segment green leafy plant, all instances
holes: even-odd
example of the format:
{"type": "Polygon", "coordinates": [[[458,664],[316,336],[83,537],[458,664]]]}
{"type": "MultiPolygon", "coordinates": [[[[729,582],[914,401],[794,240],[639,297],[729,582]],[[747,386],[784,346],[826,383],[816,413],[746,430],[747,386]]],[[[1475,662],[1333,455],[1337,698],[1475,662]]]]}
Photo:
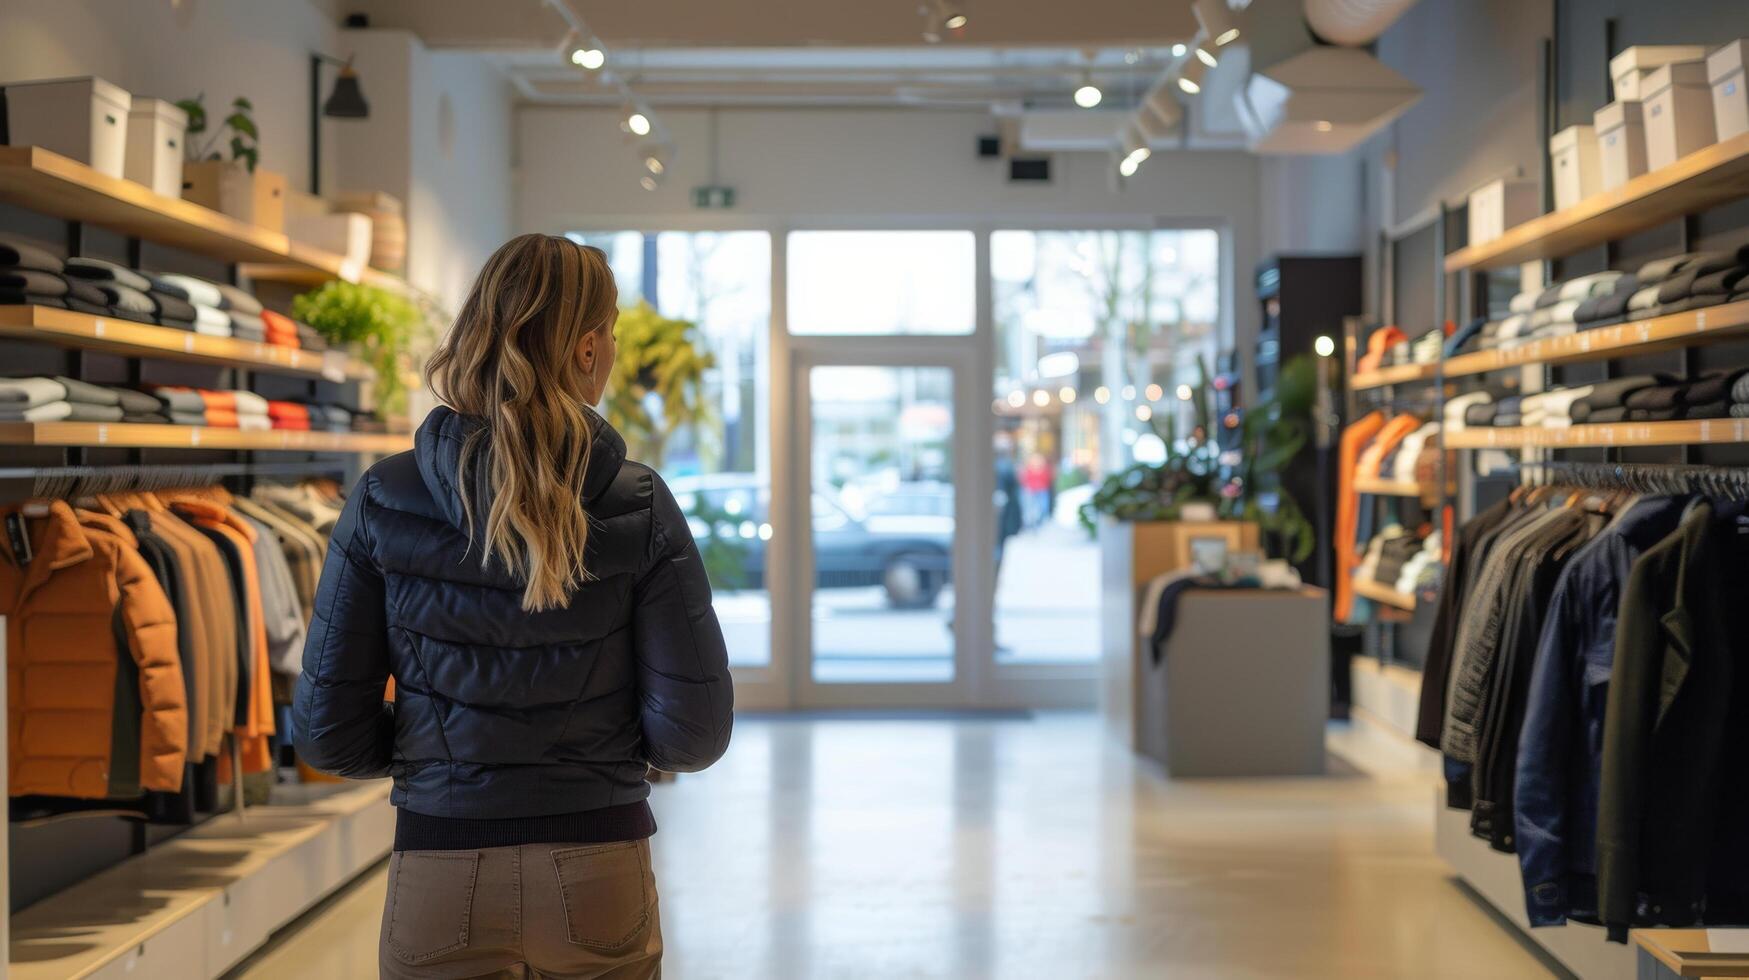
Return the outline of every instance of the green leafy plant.
{"type": "Polygon", "coordinates": [[[209,117],[204,104],[204,92],[193,98],[178,100],[175,104],[187,114],[185,141],[187,160],[222,160],[221,143],[229,133],[228,145],[232,160],[242,162],[251,174],[255,171],[259,161],[259,132],[252,115],[253,105],[249,99],[239,96],[232,101],[230,113],[222,120],[219,127],[209,130],[209,117]],[[195,138],[204,134],[206,138],[200,141],[195,138]]]}
{"type": "Polygon", "coordinates": [[[315,328],[330,343],[349,346],[376,371],[375,392],[378,411],[395,416],[406,411],[407,392],[406,373],[412,369],[411,351],[430,330],[430,318],[415,300],[378,287],[332,279],[317,289],[294,298],[291,315],[315,328]]]}
{"type": "Polygon", "coordinates": [[[1224,467],[1215,438],[1214,388],[1205,364],[1199,363],[1199,381],[1192,389],[1193,419],[1190,432],[1179,437],[1176,412],[1150,424],[1166,445],[1167,458],[1158,465],[1136,464],[1106,478],[1080,513],[1082,524],[1091,530],[1100,514],[1121,521],[1179,520],[1185,503],[1210,503],[1222,518],[1256,522],[1276,545],[1275,550],[1297,564],[1309,557],[1315,546],[1315,530],[1298,503],[1281,484],[1280,473],[1306,443],[1315,388],[1315,363],[1305,356],[1285,364],[1275,395],[1218,424],[1239,429],[1237,461],[1224,467]],[[1274,499],[1273,507],[1264,507],[1265,493],[1274,499]]]}
{"type": "Polygon", "coordinates": [[[746,586],[746,561],[752,547],[737,534],[740,519],[723,508],[709,503],[701,494],[688,514],[708,528],[708,532],[699,543],[702,561],[708,578],[714,589],[727,592],[746,586]]]}
{"type": "Polygon", "coordinates": [[[696,339],[696,323],[662,316],[647,303],[642,302],[622,312],[616,329],[617,353],[606,397],[607,420],[620,432],[637,458],[652,466],[661,467],[669,436],[683,428],[691,427],[702,434],[711,412],[704,391],[705,373],[715,365],[714,355],[702,349],[696,339]]]}

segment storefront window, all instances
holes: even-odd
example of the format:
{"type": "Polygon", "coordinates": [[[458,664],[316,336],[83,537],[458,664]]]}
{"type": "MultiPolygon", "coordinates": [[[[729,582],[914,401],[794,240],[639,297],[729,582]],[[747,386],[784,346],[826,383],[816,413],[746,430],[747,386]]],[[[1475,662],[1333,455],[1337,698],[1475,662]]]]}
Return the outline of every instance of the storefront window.
{"type": "Polygon", "coordinates": [[[998,567],[996,636],[1000,663],[1086,662],[1097,657],[1099,569],[1096,546],[1080,522],[1080,510],[1102,478],[1133,463],[1163,459],[1169,420],[1189,418],[1180,386],[1195,386],[1219,350],[1220,237],[1213,229],[1142,231],[996,231],[990,241],[996,360],[992,393],[996,422],[998,567]]]}
{"type": "Polygon", "coordinates": [[[802,231],[788,235],[788,325],[791,333],[805,335],[856,335],[971,334],[975,327],[975,237],[970,231],[802,231]]]}
{"type": "Polygon", "coordinates": [[[659,447],[628,445],[629,456],[657,463],[690,522],[715,589],[715,606],[724,629],[733,666],[762,666],[770,662],[770,607],[764,562],[772,531],[769,509],[770,468],[766,394],[769,390],[770,236],[765,232],[573,233],[573,240],[603,248],[616,275],[622,307],[647,301],[662,315],[696,322],[698,341],[715,359],[706,376],[703,423],[679,429],[659,447]]]}

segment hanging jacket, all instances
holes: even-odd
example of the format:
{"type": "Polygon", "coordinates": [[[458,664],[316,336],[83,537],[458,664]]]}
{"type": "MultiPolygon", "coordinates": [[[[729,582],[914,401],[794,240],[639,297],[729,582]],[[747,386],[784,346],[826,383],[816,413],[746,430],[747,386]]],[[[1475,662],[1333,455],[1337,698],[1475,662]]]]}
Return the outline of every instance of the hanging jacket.
{"type": "Polygon", "coordinates": [[[1532,926],[1559,925],[1569,917],[1588,922],[1598,921],[1595,868],[1597,809],[1601,780],[1603,731],[1610,678],[1613,667],[1620,596],[1637,557],[1675,530],[1688,500],[1677,497],[1649,497],[1634,503],[1571,560],[1556,587],[1538,646],[1516,763],[1516,839],[1529,920],[1532,926]]]}
{"type": "MultiPolygon", "coordinates": [[[[594,434],[582,497],[592,525],[586,562],[590,575],[564,607],[525,613],[520,578],[498,561],[482,566],[480,543],[470,544],[456,480],[466,437],[478,431],[485,452],[483,423],[440,407],[419,427],[414,450],[375,463],[349,495],[331,540],[293,709],[294,744],[304,761],[320,770],[355,778],[393,776],[399,847],[410,825],[452,841],[478,818],[490,818],[496,837],[584,840],[604,834],[591,812],[612,811],[620,833],[649,834],[647,768],[690,772],[711,765],[726,750],[732,723],[732,691],[723,637],[711,604],[708,578],[678,503],[653,469],[624,459],[624,442],[602,419],[588,412],[594,434]],[[393,675],[397,701],[383,703],[384,683],[393,675]]],[[[484,457],[471,460],[475,514],[486,513],[491,494],[484,457]]]]}
{"type": "Polygon", "coordinates": [[[1349,622],[1353,612],[1354,596],[1352,578],[1353,570],[1358,561],[1356,553],[1359,506],[1359,495],[1355,487],[1355,468],[1362,449],[1379,431],[1385,423],[1384,412],[1372,411],[1343,429],[1340,444],[1338,506],[1336,532],[1333,543],[1336,564],[1334,609],[1333,614],[1337,622],[1349,622]]]}
{"type": "Polygon", "coordinates": [[[173,610],[145,561],[116,534],[83,529],[69,505],[53,500],[40,516],[19,505],[0,509],[0,521],[21,514],[30,541],[29,561],[14,549],[9,535],[0,535],[7,561],[0,561],[0,615],[6,615],[10,792],[101,799],[110,794],[112,766],[125,766],[140,788],[174,793],[182,783],[188,733],[184,684],[180,668],[173,610]],[[128,741],[138,748],[133,759],[116,758],[114,727],[123,657],[132,669],[139,712],[137,732],[128,741]]]}
{"type": "Polygon", "coordinates": [[[1693,504],[1675,532],[1636,560],[1623,594],[1605,723],[1597,840],[1597,875],[1602,918],[1613,940],[1625,941],[1629,927],[1647,925],[1689,926],[1704,921],[1741,921],[1749,887],[1749,828],[1743,814],[1741,761],[1735,750],[1749,739],[1749,681],[1740,665],[1743,638],[1749,631],[1749,593],[1739,572],[1745,560],[1743,503],[1716,506],[1703,500],[1693,504]]]}

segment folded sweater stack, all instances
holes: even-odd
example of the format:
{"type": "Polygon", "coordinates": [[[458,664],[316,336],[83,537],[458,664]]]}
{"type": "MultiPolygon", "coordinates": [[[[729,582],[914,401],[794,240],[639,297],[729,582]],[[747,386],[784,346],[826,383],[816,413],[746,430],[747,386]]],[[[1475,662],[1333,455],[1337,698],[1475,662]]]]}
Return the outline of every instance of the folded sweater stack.
{"type": "Polygon", "coordinates": [[[1648,421],[1697,420],[1724,418],[1730,415],[1734,385],[1745,372],[1740,370],[1710,373],[1699,378],[1675,382],[1666,382],[1638,388],[1623,397],[1626,421],[1648,421]]]}
{"type": "Polygon", "coordinates": [[[216,284],[197,277],[179,274],[163,274],[160,279],[181,289],[193,309],[195,331],[204,335],[226,337],[232,336],[231,319],[222,309],[223,295],[216,284]]]}
{"type": "Polygon", "coordinates": [[[0,422],[50,422],[54,421],[105,422],[122,421],[126,413],[123,408],[122,391],[133,397],[140,393],[91,384],[64,377],[22,377],[18,378],[0,378],[0,422]]]}

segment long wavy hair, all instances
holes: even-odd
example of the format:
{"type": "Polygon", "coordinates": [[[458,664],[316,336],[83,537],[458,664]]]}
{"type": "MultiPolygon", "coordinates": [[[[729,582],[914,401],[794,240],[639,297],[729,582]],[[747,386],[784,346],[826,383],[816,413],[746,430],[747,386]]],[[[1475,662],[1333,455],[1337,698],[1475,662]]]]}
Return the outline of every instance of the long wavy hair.
{"type": "Polygon", "coordinates": [[[574,589],[588,578],[584,557],[590,527],[582,496],[592,443],[585,375],[574,352],[589,333],[612,327],[619,295],[605,254],[555,235],[526,234],[505,243],[486,261],[452,328],[428,363],[432,391],[455,412],[485,421],[466,438],[457,481],[471,542],[482,541],[481,565],[499,560],[526,580],[521,607],[531,612],[566,605],[574,589]],[[476,535],[475,481],[468,474],[482,439],[487,440],[486,473],[492,492],[484,517],[483,536],[476,535]]]}

